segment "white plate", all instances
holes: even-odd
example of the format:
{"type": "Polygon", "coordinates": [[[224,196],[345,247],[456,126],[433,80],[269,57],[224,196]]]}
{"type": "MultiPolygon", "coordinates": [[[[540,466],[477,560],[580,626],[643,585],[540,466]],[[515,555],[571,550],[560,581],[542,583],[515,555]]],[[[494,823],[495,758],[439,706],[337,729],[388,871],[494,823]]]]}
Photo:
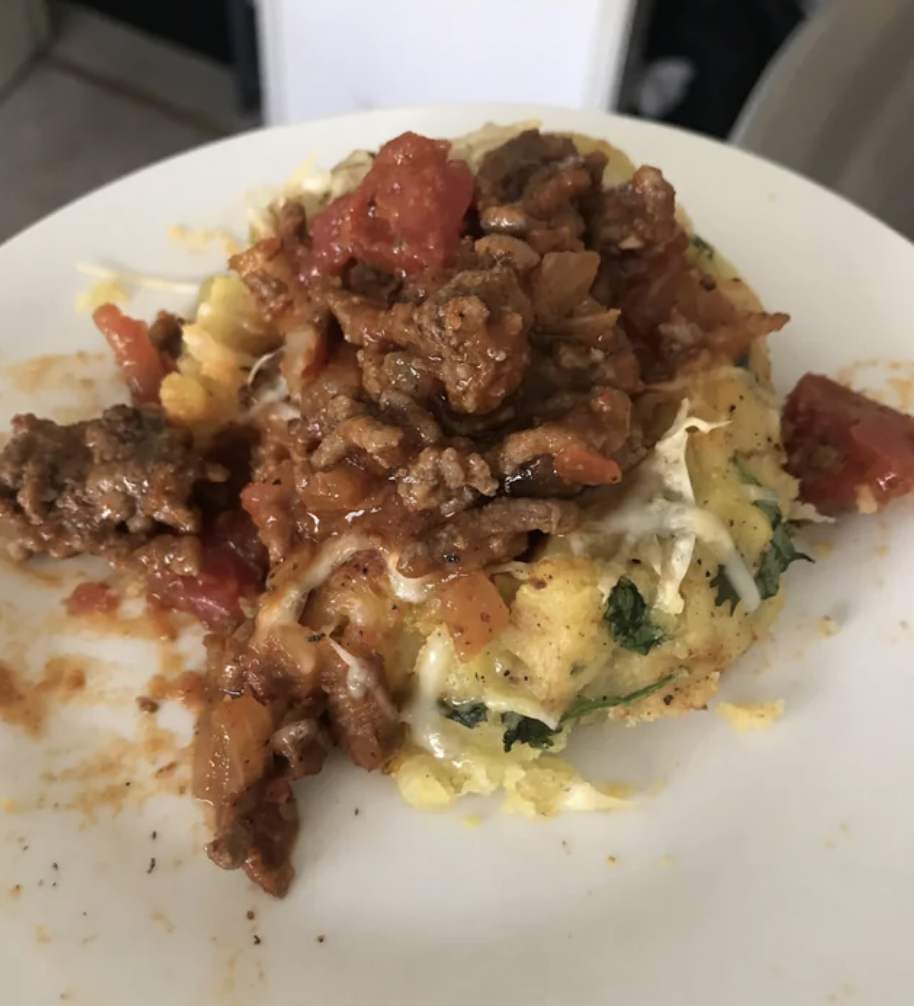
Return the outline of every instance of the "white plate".
{"type": "MultiPolygon", "coordinates": [[[[565,1004],[801,1006],[828,1001],[909,1006],[914,964],[908,938],[914,928],[913,637],[907,627],[914,528],[904,502],[883,518],[850,520],[819,534],[836,546],[825,562],[790,570],[787,608],[774,634],[728,674],[722,692],[730,699],[784,698],[787,714],[771,731],[743,737],[711,713],[591,737],[576,746],[584,765],[600,777],[637,783],[645,793],[639,810],[535,822],[502,816],[485,801],[438,815],[407,810],[388,781],[340,764],[301,788],[304,822],[295,888],[281,904],[211,866],[199,849],[204,835],[192,800],[165,792],[175,781],[149,778],[172,757],[173,745],[149,737],[131,700],[157,668],[154,645],[55,635],[49,589],[2,571],[5,661],[30,656],[37,675],[51,652],[94,653],[108,663],[86,662],[89,698],[51,710],[43,740],[0,722],[0,938],[4,1004],[23,1006],[69,1002],[94,1006],[233,1006],[239,1004],[565,1004]],[[831,639],[817,634],[816,621],[827,614],[841,626],[831,639]],[[470,812],[484,818],[476,829],[465,826],[470,812]]],[[[914,248],[872,219],[806,181],[725,146],[657,126],[597,114],[487,106],[374,113],[238,137],[146,170],[77,203],[0,248],[2,363],[36,354],[102,348],[87,318],[72,307],[85,282],[74,270],[79,260],[180,277],[200,277],[219,260],[179,249],[166,238],[169,224],[240,225],[244,192],[283,178],[309,154],[329,164],[356,146],[374,146],[407,128],[447,137],[483,123],[540,116],[546,125],[606,136],[634,158],[662,166],[703,236],[726,251],[773,309],[788,310],[795,320],[772,344],[781,390],[808,369],[832,372],[860,358],[909,359],[914,315],[914,248]]],[[[5,383],[2,411],[50,408],[64,392],[47,363],[41,392],[28,397],[5,383]]],[[[181,298],[141,297],[132,306],[145,313],[181,298]]],[[[68,395],[83,394],[69,373],[68,395]]]]}

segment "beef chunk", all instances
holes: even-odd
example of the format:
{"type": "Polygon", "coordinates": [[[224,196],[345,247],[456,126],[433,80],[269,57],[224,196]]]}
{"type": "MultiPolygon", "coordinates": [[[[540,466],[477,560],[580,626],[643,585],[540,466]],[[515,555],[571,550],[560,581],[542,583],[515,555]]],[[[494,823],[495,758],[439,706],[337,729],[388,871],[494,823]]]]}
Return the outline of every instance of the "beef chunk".
{"type": "Polygon", "coordinates": [[[98,419],[65,426],[24,414],[13,419],[13,437],[0,456],[0,517],[19,555],[46,552],[57,557],[87,553],[115,559],[140,546],[165,528],[186,535],[199,531],[200,518],[191,498],[195,485],[208,478],[218,480],[222,473],[214,466],[209,466],[193,451],[189,434],[169,424],[158,407],[115,406],[98,419]]]}
{"type": "Polygon", "coordinates": [[[505,267],[490,270],[461,272],[432,295],[416,313],[417,331],[413,339],[415,348],[433,364],[437,376],[444,384],[449,404],[455,411],[472,414],[485,414],[495,409],[519,386],[528,362],[528,336],[532,321],[532,309],[513,272],[505,267]]]}
{"type": "Polygon", "coordinates": [[[657,168],[644,166],[639,168],[629,182],[604,192],[600,199],[597,210],[590,222],[594,245],[602,251],[615,253],[634,251],[644,254],[662,249],[674,239],[681,229],[675,215],[675,191],[657,168]]]}
{"type": "Polygon", "coordinates": [[[573,502],[560,500],[498,499],[480,508],[463,512],[437,528],[420,541],[415,539],[404,548],[398,564],[399,571],[409,577],[424,576],[436,570],[465,571],[515,558],[526,550],[528,532],[537,531],[549,534],[565,533],[577,526],[581,513],[573,502]]]}
{"type": "Polygon", "coordinates": [[[355,764],[369,771],[382,767],[394,754],[399,744],[399,718],[378,657],[372,656],[355,657],[340,647],[329,644],[322,668],[322,686],[327,696],[330,718],[336,736],[355,764]]]}
{"type": "Polygon", "coordinates": [[[467,508],[481,496],[494,496],[498,488],[498,482],[492,475],[488,465],[481,455],[465,447],[461,449],[456,446],[438,446],[424,448],[415,460],[404,470],[398,473],[398,492],[411,511],[436,511],[443,517],[449,517],[467,508]]]}

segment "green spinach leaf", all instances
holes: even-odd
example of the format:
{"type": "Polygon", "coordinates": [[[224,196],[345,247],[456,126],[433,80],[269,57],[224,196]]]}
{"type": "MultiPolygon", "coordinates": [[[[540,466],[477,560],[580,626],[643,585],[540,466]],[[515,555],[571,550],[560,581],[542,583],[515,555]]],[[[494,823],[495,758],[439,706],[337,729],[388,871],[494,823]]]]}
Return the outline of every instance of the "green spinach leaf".
{"type": "Polygon", "coordinates": [[[611,708],[635,703],[651,696],[673,682],[687,676],[687,671],[677,671],[650,685],[629,694],[615,697],[579,698],[573,701],[561,718],[561,723],[566,723],[597,710],[611,708]]]}
{"type": "Polygon", "coordinates": [[[708,242],[695,232],[690,237],[690,243],[693,248],[708,259],[713,261],[715,254],[715,249],[713,245],[708,242]]]}
{"type": "Polygon", "coordinates": [[[719,607],[728,602],[731,606],[730,614],[733,614],[740,600],[740,596],[736,591],[730,579],[727,575],[722,564],[718,569],[716,576],[710,582],[710,586],[716,590],[715,605],[719,607]]]}
{"type": "Polygon", "coordinates": [[[780,577],[794,561],[813,561],[811,557],[796,550],[786,523],[781,519],[778,511],[779,521],[774,527],[771,541],[761,556],[755,579],[762,600],[776,596],[779,588],[780,577]]]}
{"type": "Polygon", "coordinates": [[[651,620],[648,608],[640,592],[634,583],[626,577],[621,577],[611,592],[604,617],[610,627],[615,640],[623,648],[644,655],[667,638],[665,632],[651,620]]]}
{"type": "MultiPolygon", "coordinates": [[[[791,537],[789,527],[776,503],[764,499],[754,501],[753,505],[763,513],[772,528],[772,538],[760,558],[755,579],[761,598],[765,601],[778,593],[780,577],[794,561],[813,561],[810,556],[796,550],[791,537]]],[[[715,601],[716,607],[730,602],[732,615],[739,601],[739,597],[722,565],[710,585],[717,590],[715,601]]],[[[762,485],[737,459],[733,463],[743,483],[756,486],[762,485]]]]}
{"type": "Polygon", "coordinates": [[[736,472],[741,481],[745,484],[756,486],[761,486],[760,482],[743,464],[738,458],[734,458],[731,463],[733,468],[736,472]]]}
{"type": "Polygon", "coordinates": [[[485,703],[459,702],[454,702],[444,699],[438,701],[439,710],[444,717],[470,729],[475,727],[486,720],[488,711],[485,703]]]}
{"type": "Polygon", "coordinates": [[[542,721],[516,713],[504,713],[502,717],[502,721],[506,728],[503,738],[503,745],[505,753],[510,752],[515,743],[524,743],[533,748],[544,749],[553,747],[554,741],[552,737],[562,729],[555,730],[542,721]]]}

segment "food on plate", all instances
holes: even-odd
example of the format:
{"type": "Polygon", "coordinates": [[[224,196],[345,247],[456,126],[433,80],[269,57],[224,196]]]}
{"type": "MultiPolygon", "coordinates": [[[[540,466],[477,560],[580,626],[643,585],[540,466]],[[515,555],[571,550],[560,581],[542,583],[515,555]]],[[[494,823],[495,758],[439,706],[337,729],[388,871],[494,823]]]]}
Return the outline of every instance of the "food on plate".
{"type": "MultiPolygon", "coordinates": [[[[804,556],[793,542],[794,514],[873,508],[911,488],[911,421],[818,377],[806,377],[787,402],[785,449],[765,338],[787,324],[787,315],[765,312],[745,282],[689,224],[659,168],[638,167],[604,141],[521,126],[486,128],[451,142],[405,133],[373,152],[357,151],[330,172],[307,171],[252,219],[251,243],[204,285],[191,318],[161,312],[149,325],[106,303],[93,314],[126,378],[133,402],[76,425],[19,415],[0,458],[0,521],[16,557],[99,555],[159,605],[191,613],[207,628],[206,704],[195,739],[195,793],[212,808],[211,859],[281,897],[289,887],[299,823],[293,783],[318,772],[335,746],[360,767],[389,774],[410,805],[442,808],[464,794],[503,791],[507,807],[530,815],[625,806],[626,794],[582,777],[560,753],[579,722],[651,720],[705,708],[725,667],[769,628],[781,605],[783,573],[804,556]]],[[[109,590],[83,590],[78,603],[112,605],[109,590]]]]}
{"type": "Polygon", "coordinates": [[[914,418],[872,400],[822,375],[806,374],[788,397],[784,407],[785,439],[788,452],[788,469],[799,479],[803,498],[827,515],[856,509],[863,513],[873,512],[892,499],[906,495],[914,488],[914,418]]]}
{"type": "Polygon", "coordinates": [[[754,731],[768,730],[784,713],[784,700],[767,701],[760,701],[739,703],[719,702],[716,707],[716,712],[720,716],[738,732],[743,733],[754,731]]]}

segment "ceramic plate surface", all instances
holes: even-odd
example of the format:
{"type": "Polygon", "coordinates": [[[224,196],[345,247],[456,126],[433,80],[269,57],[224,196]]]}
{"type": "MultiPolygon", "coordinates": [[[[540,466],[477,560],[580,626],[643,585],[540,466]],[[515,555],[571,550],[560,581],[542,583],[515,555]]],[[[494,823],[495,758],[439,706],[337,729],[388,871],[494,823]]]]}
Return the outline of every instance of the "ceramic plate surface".
{"type": "MultiPolygon", "coordinates": [[[[439,815],[406,809],[389,779],[357,772],[340,761],[300,790],[304,822],[293,892],[280,903],[206,861],[201,816],[187,794],[189,718],[172,704],[154,722],[135,707],[152,675],[200,662],[199,640],[168,642],[67,628],[59,602],[88,566],[40,564],[27,574],[0,565],[1,666],[32,678],[29,703],[5,702],[0,731],[0,999],[11,1006],[206,1006],[550,1004],[805,1006],[826,1001],[909,1006],[914,975],[914,785],[914,611],[914,507],[903,502],[879,517],[854,519],[817,531],[819,562],[790,569],[785,610],[773,634],[726,674],[721,695],[729,700],[784,699],[786,715],[768,732],[740,735],[711,711],[628,730],[583,731],[571,753],[592,777],[633,783],[642,794],[636,810],[533,821],[499,814],[497,801],[478,800],[439,815]],[[825,616],[839,627],[830,637],[817,630],[825,616]]],[[[771,341],[777,384],[782,393],[806,370],[850,374],[856,385],[908,406],[914,355],[914,247],[863,213],[798,177],[730,148],[670,129],[591,113],[511,107],[455,107],[374,113],[241,136],[156,166],[80,200],[0,248],[0,420],[24,410],[67,418],[85,416],[124,395],[88,316],[73,306],[89,283],[75,268],[82,261],[191,282],[222,266],[222,248],[195,250],[168,240],[171,224],[244,232],[245,193],[283,180],[309,155],[327,167],[356,147],[373,147],[406,129],[447,137],[492,122],[540,117],[545,125],[606,137],[634,159],[662,167],[701,234],[734,261],[771,310],[787,310],[794,320],[771,341]]],[[[132,313],[190,307],[190,295],[146,292],[130,303],[132,313]]],[[[140,617],[134,628],[156,635],[140,617]]]]}

